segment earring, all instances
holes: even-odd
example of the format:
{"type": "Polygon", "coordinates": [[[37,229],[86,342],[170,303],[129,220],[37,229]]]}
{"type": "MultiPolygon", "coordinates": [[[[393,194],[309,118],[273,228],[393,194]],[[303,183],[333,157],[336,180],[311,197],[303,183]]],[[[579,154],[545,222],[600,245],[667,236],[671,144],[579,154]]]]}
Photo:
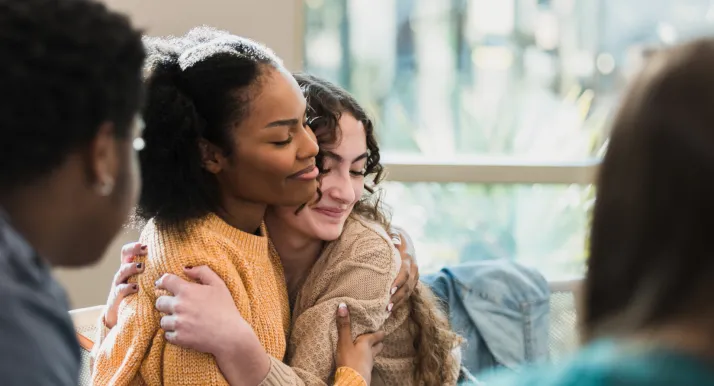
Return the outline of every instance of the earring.
{"type": "Polygon", "coordinates": [[[114,180],[110,178],[105,179],[99,183],[99,185],[96,189],[99,195],[105,197],[109,196],[113,191],[114,185],[114,180]]]}

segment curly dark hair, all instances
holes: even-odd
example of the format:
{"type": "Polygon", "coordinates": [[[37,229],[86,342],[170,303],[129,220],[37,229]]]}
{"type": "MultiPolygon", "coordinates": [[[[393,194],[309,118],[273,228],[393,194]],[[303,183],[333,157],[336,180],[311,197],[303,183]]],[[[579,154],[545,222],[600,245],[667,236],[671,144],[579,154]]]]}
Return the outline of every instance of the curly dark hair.
{"type": "MultiPolygon", "coordinates": [[[[355,205],[352,213],[382,225],[385,229],[389,229],[389,219],[381,205],[381,197],[375,188],[384,178],[384,169],[380,161],[380,152],[373,123],[359,103],[344,89],[328,81],[309,74],[298,73],[294,76],[304,93],[308,106],[308,123],[315,132],[321,149],[325,145],[334,145],[339,143],[340,137],[339,121],[342,114],[349,114],[362,123],[365,130],[368,153],[365,168],[366,181],[364,187],[370,194],[360,199],[355,205]]],[[[412,343],[417,353],[413,376],[416,385],[439,386],[457,383],[447,369],[458,366],[452,353],[453,349],[461,343],[461,339],[451,330],[448,322],[431,290],[419,283],[409,299],[411,328],[414,339],[412,343]]],[[[317,160],[318,166],[322,169],[325,154],[318,154],[317,160]]]]}
{"type": "MultiPolygon", "coordinates": [[[[340,87],[324,79],[306,73],[294,73],[294,77],[300,86],[307,101],[307,123],[318,135],[318,142],[319,146],[339,144],[340,134],[338,123],[343,113],[349,114],[362,123],[365,129],[368,155],[365,165],[365,182],[364,189],[371,194],[363,196],[354,206],[353,213],[381,224],[387,229],[389,225],[389,217],[382,205],[381,194],[375,187],[384,179],[384,169],[380,161],[380,152],[372,120],[350,93],[340,87]]],[[[318,168],[323,171],[324,159],[324,154],[321,149],[316,160],[318,168]]]]}
{"type": "Polygon", "coordinates": [[[145,123],[144,138],[146,145],[140,156],[144,184],[136,213],[139,221],[154,218],[159,223],[176,224],[217,211],[219,196],[216,178],[202,167],[199,139],[205,139],[222,148],[227,156],[231,151],[231,127],[245,118],[251,101],[257,90],[260,78],[268,67],[282,68],[281,60],[269,49],[251,40],[205,26],[194,28],[183,37],[145,38],[145,44],[148,55],[146,68],[147,76],[147,100],[143,114],[145,123]]]}
{"type": "Polygon", "coordinates": [[[0,105],[0,125],[3,137],[0,143],[0,186],[5,189],[29,183],[49,173],[62,163],[69,152],[94,139],[103,122],[112,122],[118,139],[129,136],[133,120],[140,107],[142,98],[141,70],[145,54],[141,41],[141,33],[133,28],[125,16],[112,12],[99,2],[80,0],[0,0],[0,89],[6,97],[0,105]]]}

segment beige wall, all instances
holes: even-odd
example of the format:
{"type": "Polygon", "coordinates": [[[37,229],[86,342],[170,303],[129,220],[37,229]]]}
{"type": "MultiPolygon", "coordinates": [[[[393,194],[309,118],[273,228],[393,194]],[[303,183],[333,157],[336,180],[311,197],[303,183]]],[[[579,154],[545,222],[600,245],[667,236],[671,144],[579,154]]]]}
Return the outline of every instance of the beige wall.
{"type": "MultiPolygon", "coordinates": [[[[206,24],[263,42],[281,56],[289,70],[300,70],[302,60],[302,0],[125,0],[104,0],[111,8],[125,12],[131,16],[137,26],[142,28],[150,35],[179,35],[196,25],[206,24]]],[[[73,308],[85,307],[105,302],[111,279],[119,263],[119,247],[125,243],[136,240],[138,236],[135,231],[123,231],[108,249],[103,259],[93,267],[77,270],[57,270],[57,277],[67,289],[73,308]]]]}

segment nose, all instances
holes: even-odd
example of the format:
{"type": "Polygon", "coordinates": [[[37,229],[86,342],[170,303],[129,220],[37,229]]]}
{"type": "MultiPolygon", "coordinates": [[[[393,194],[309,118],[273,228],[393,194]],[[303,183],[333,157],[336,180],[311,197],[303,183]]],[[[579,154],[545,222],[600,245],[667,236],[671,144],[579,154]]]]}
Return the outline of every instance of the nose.
{"type": "Polygon", "coordinates": [[[314,134],[311,129],[304,127],[298,131],[297,137],[298,141],[297,158],[301,160],[315,158],[319,150],[316,138],[314,134]]]}
{"type": "Polygon", "coordinates": [[[321,190],[332,199],[340,203],[348,205],[354,203],[356,198],[349,172],[345,173],[337,173],[335,170],[324,177],[322,183],[321,190]]]}

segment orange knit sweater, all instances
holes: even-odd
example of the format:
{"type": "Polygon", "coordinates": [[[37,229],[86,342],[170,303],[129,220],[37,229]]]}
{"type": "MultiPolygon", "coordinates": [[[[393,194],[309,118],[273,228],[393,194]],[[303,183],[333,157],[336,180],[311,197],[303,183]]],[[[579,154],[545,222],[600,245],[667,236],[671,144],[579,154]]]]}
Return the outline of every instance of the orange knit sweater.
{"type": "MultiPolygon", "coordinates": [[[[271,386],[278,375],[293,371],[280,361],[285,353],[290,317],[286,287],[280,259],[269,245],[266,229],[262,225],[260,237],[234,229],[213,213],[187,225],[182,230],[159,227],[151,220],[144,229],[140,241],[148,246],[149,255],[145,262],[145,272],[137,277],[140,288],[138,294],[127,297],[120,306],[117,325],[107,335],[96,351],[93,367],[93,384],[101,385],[227,385],[212,355],[198,352],[167,343],[159,323],[161,315],[154,307],[156,299],[166,292],[155,289],[154,282],[166,272],[186,278],[182,271],[185,266],[207,265],[219,275],[228,287],[241,314],[252,327],[267,353],[273,358],[271,373],[263,383],[271,386]]],[[[341,369],[335,384],[348,386],[365,384],[363,379],[351,368],[341,369]]]]}

